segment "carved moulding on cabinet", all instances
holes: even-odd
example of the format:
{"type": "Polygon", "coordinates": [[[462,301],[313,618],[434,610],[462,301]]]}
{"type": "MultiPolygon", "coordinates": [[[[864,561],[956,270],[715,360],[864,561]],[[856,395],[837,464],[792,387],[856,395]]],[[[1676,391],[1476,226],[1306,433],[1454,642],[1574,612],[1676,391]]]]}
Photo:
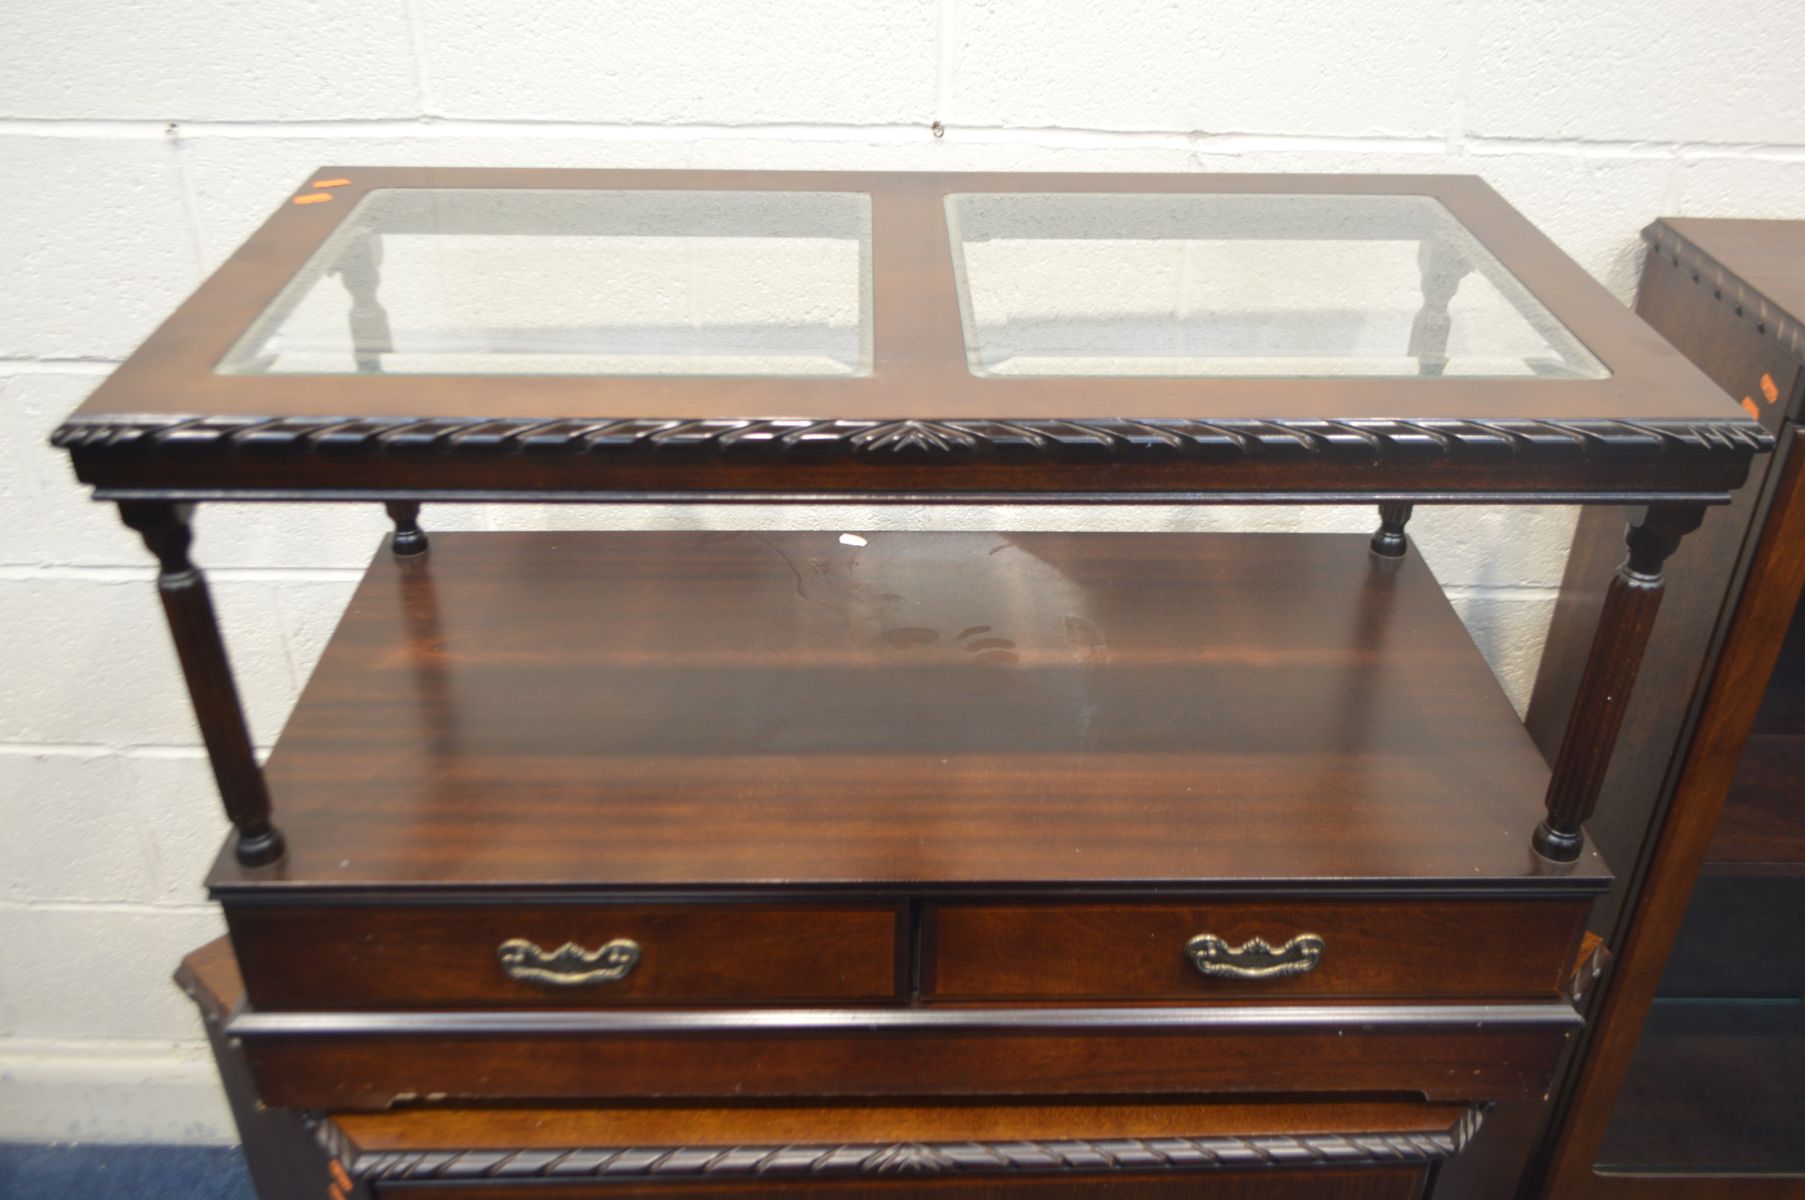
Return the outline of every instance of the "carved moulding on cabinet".
{"type": "Polygon", "coordinates": [[[492,1179],[622,1179],[633,1178],[784,1179],[883,1175],[903,1173],[956,1174],[1075,1173],[1216,1170],[1237,1168],[1384,1165],[1436,1162],[1458,1154],[1479,1131],[1486,1109],[1475,1105],[1445,1131],[1090,1139],[990,1142],[747,1145],[494,1149],[365,1152],[354,1146],[331,1118],[321,1118],[315,1129],[324,1151],[354,1179],[374,1181],[492,1179]]]}
{"type": "Polygon", "coordinates": [[[1649,245],[1651,254],[1691,277],[1696,284],[1711,289],[1715,300],[1731,310],[1735,316],[1800,360],[1805,360],[1805,325],[1790,312],[1775,304],[1677,233],[1659,221],[1643,230],[1643,238],[1649,245]]]}

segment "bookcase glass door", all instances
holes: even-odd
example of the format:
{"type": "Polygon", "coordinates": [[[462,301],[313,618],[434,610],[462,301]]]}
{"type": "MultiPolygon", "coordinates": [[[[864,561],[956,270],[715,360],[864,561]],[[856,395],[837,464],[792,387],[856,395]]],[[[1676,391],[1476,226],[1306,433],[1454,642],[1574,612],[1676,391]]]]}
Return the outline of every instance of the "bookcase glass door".
{"type": "Polygon", "coordinates": [[[1608,1173],[1805,1175],[1805,613],[1803,606],[1794,618],[1744,752],[1673,951],[1597,1157],[1596,1169],[1608,1173]]]}

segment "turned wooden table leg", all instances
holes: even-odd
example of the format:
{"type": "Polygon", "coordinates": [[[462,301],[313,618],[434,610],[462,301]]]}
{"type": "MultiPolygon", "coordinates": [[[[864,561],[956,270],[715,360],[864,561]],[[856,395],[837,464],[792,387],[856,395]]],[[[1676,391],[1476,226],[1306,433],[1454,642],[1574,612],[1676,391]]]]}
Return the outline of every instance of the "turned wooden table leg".
{"type": "Polygon", "coordinates": [[[1699,527],[1704,513],[1702,505],[1652,505],[1625,532],[1629,553],[1610,583],[1546,795],[1547,816],[1534,833],[1533,846],[1538,853],[1554,861],[1572,861],[1579,856],[1584,840],[1582,826],[1593,812],[1665,587],[1662,567],[1684,536],[1699,527]]]}
{"type": "Polygon", "coordinates": [[[160,501],[120,501],[119,508],[124,523],[139,533],[159,561],[158,589],[222,800],[237,832],[236,855],[241,863],[254,866],[274,862],[284,854],[283,838],[271,819],[271,801],[253,747],[204,575],[189,560],[191,505],[160,501]]]}
{"type": "Polygon", "coordinates": [[[377,295],[381,277],[382,248],[379,237],[365,232],[345,247],[335,268],[351,298],[352,304],[348,317],[354,357],[358,372],[364,374],[383,374],[383,355],[393,351],[393,340],[388,316],[377,295]]]}
{"type": "Polygon", "coordinates": [[[418,521],[421,503],[412,501],[387,501],[384,506],[395,527],[391,545],[392,553],[398,557],[407,557],[424,553],[428,547],[428,539],[418,521]]]}
{"type": "Polygon", "coordinates": [[[1423,303],[1411,325],[1407,354],[1417,360],[1419,375],[1433,377],[1442,375],[1445,371],[1452,320],[1450,306],[1462,280],[1471,269],[1471,264],[1453,247],[1440,237],[1429,237],[1419,244],[1418,255],[1423,303]]]}
{"type": "Polygon", "coordinates": [[[1371,548],[1374,553],[1384,557],[1402,557],[1407,551],[1408,543],[1405,533],[1405,528],[1413,512],[1413,505],[1406,503],[1385,503],[1379,505],[1380,526],[1371,539],[1371,548]]]}

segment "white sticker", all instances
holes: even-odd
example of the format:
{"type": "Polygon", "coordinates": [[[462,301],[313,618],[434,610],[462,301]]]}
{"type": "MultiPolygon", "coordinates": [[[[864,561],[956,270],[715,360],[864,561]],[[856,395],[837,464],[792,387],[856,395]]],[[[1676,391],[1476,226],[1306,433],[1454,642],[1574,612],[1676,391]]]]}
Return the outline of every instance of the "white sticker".
{"type": "Polygon", "coordinates": [[[850,533],[843,533],[838,539],[841,544],[858,547],[863,547],[869,544],[867,539],[861,536],[850,533]]]}

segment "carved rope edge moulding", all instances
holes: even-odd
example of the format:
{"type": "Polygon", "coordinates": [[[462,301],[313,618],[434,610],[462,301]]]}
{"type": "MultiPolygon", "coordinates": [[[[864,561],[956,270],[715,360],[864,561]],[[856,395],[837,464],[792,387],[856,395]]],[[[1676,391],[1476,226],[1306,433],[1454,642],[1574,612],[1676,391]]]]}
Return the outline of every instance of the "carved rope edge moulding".
{"type": "Polygon", "coordinates": [[[332,1119],[321,1120],[316,1131],[324,1150],[355,1178],[375,1180],[540,1179],[851,1176],[908,1173],[1005,1174],[1023,1172],[1097,1172],[1406,1164],[1438,1161],[1458,1154],[1478,1132],[1485,1109],[1473,1106],[1445,1133],[1412,1132],[1049,1140],[1044,1141],[672,1147],[614,1147],[590,1149],[483,1149],[440,1151],[361,1152],[351,1145],[332,1119]]]}
{"type": "Polygon", "coordinates": [[[1538,458],[1747,455],[1772,449],[1773,437],[1752,421],[1368,419],[1346,420],[965,420],[667,419],[231,418],[210,417],[157,420],[86,420],[65,424],[51,437],[54,445],[85,456],[263,454],[672,454],[799,460],[822,458],[970,459],[979,457],[1072,460],[1176,457],[1209,460],[1269,459],[1361,462],[1459,458],[1538,458]]]}

